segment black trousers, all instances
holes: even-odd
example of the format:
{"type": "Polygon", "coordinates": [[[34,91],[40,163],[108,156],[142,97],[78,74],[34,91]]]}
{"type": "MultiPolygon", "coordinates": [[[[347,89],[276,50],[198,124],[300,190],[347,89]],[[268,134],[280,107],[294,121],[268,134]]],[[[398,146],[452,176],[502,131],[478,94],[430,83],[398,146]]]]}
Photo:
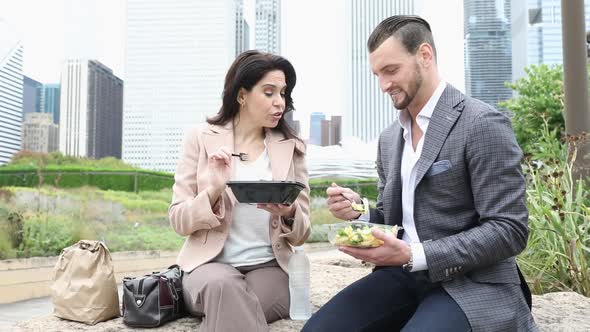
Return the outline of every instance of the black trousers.
{"type": "Polygon", "coordinates": [[[336,295],[308,320],[302,330],[306,332],[353,331],[402,331],[406,332],[415,331],[447,331],[457,332],[472,331],[469,323],[464,313],[457,304],[438,283],[430,283],[426,276],[426,272],[407,272],[399,267],[378,267],[369,275],[348,286],[336,295]]]}

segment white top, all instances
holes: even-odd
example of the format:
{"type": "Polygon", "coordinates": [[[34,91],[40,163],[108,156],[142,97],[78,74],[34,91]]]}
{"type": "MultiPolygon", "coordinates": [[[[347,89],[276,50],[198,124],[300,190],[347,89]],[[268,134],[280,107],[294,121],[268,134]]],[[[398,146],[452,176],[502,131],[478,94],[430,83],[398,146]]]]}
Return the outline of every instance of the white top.
{"type": "MultiPolygon", "coordinates": [[[[269,261],[275,258],[271,245],[269,223],[271,217],[270,213],[262,209],[257,208],[256,204],[236,203],[233,209],[233,215],[232,222],[226,242],[221,252],[213,261],[229,264],[235,267],[261,264],[269,261]]],[[[232,180],[237,181],[251,181],[264,180],[268,181],[272,180],[272,173],[268,153],[266,147],[256,161],[246,164],[235,158],[236,164],[233,170],[232,180]]]]}
{"type": "Polygon", "coordinates": [[[413,260],[413,267],[412,271],[419,271],[428,269],[423,246],[418,236],[415,224],[414,217],[415,192],[416,184],[417,163],[421,156],[424,140],[429,124],[430,119],[437,104],[446,86],[446,82],[441,80],[433,94],[423,108],[416,117],[416,121],[423,134],[417,144],[415,152],[412,145],[411,118],[407,110],[400,110],[398,119],[403,130],[404,145],[401,162],[402,202],[402,223],[404,230],[403,240],[410,244],[412,250],[413,260]]]}

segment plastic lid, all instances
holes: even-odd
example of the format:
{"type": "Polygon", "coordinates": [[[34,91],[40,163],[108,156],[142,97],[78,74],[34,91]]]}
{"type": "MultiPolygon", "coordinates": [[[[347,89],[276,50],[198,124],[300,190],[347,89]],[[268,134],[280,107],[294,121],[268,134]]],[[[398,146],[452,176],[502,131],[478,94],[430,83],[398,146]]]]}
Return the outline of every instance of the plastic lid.
{"type": "Polygon", "coordinates": [[[299,251],[303,252],[304,250],[303,246],[295,246],[294,249],[296,252],[299,251]]]}

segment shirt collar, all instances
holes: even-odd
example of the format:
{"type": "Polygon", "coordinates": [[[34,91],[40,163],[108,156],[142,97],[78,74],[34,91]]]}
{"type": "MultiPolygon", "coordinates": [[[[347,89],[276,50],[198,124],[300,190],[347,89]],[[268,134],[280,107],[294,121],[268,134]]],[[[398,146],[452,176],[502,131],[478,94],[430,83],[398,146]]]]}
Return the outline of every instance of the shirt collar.
{"type": "MultiPolygon", "coordinates": [[[[424,124],[427,124],[432,115],[437,104],[447,84],[442,78],[437,87],[425,105],[418,114],[417,119],[417,123],[424,132],[424,124]]],[[[398,120],[404,132],[404,139],[407,135],[411,126],[411,119],[409,113],[406,109],[402,109],[398,114],[398,120]]]]}

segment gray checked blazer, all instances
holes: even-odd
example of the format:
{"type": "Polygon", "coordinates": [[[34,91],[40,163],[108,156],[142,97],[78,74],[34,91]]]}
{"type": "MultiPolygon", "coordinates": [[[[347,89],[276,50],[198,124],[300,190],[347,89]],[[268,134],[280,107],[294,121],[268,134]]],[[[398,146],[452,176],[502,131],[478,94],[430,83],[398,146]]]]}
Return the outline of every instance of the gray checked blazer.
{"type": "MultiPolygon", "coordinates": [[[[520,164],[522,153],[517,143],[508,118],[485,103],[464,95],[448,84],[433,112],[426,134],[422,154],[417,165],[414,216],[417,232],[424,247],[429,277],[432,282],[441,282],[442,286],[464,311],[474,331],[538,331],[520,287],[515,257],[526,247],[528,235],[528,214],[525,195],[525,183],[520,164]]],[[[379,140],[377,163],[379,178],[379,194],[376,209],[370,211],[371,222],[402,225],[401,180],[400,167],[403,144],[402,130],[398,121],[382,133],[379,140]]]]}

